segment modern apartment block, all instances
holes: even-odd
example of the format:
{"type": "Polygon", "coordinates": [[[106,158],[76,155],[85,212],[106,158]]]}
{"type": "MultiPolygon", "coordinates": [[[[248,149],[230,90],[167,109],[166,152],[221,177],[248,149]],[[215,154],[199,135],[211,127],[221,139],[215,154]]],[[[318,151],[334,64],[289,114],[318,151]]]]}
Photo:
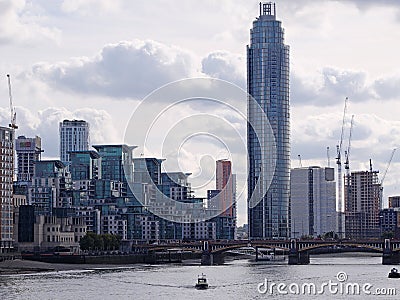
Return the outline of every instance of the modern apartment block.
{"type": "Polygon", "coordinates": [[[344,191],[345,205],[345,231],[346,237],[355,239],[372,238],[377,238],[381,236],[380,225],[380,212],[382,200],[381,185],[378,178],[378,171],[356,171],[345,177],[345,187],[344,191]]]}
{"type": "Polygon", "coordinates": [[[232,165],[231,161],[227,160],[218,160],[216,163],[216,189],[220,191],[219,203],[218,208],[222,213],[223,215],[236,218],[236,175],[232,173],[232,165]]]}
{"type": "Polygon", "coordinates": [[[9,252],[13,247],[13,188],[14,166],[14,144],[15,134],[14,130],[6,127],[0,127],[0,205],[0,253],[9,252]]]}
{"type": "Polygon", "coordinates": [[[40,160],[42,151],[41,144],[41,138],[37,136],[34,138],[28,138],[24,136],[19,136],[15,141],[15,146],[17,158],[17,183],[29,185],[34,175],[34,166],[35,162],[40,160]]]}
{"type": "Polygon", "coordinates": [[[85,151],[89,149],[89,125],[86,121],[82,120],[65,120],[59,124],[60,148],[60,159],[64,164],[69,165],[70,161],[70,157],[69,152],[74,151],[85,151]]]}
{"type": "Polygon", "coordinates": [[[284,43],[284,31],[280,21],[276,19],[276,8],[275,3],[260,3],[260,14],[253,23],[253,27],[250,31],[250,43],[247,47],[247,90],[250,96],[248,102],[248,128],[247,133],[249,170],[248,183],[248,210],[249,238],[255,239],[288,238],[290,234],[289,225],[290,161],[290,125],[289,102],[289,46],[284,43]],[[257,194],[256,202],[250,201],[253,192],[257,194]],[[271,145],[276,145],[276,149],[271,151],[271,145]],[[271,127],[273,133],[268,135],[271,127]]]}
{"type": "Polygon", "coordinates": [[[334,168],[313,167],[295,168],[291,170],[291,177],[290,181],[291,193],[291,238],[299,238],[303,236],[312,236],[316,237],[331,232],[337,232],[336,223],[337,223],[336,200],[336,183],[334,179],[334,168]]]}

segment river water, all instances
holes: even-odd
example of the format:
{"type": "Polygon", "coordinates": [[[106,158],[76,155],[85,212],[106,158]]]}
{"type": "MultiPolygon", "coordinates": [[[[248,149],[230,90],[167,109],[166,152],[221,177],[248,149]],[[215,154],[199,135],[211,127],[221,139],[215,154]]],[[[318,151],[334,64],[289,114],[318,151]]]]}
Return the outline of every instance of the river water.
{"type": "Polygon", "coordinates": [[[223,265],[217,266],[201,266],[197,264],[173,265],[133,265],[128,267],[108,268],[99,268],[31,274],[7,275],[0,276],[0,299],[137,299],[218,299],[331,299],[400,299],[400,279],[390,279],[386,277],[392,266],[382,266],[381,257],[357,253],[348,253],[332,256],[312,256],[310,265],[292,266],[284,264],[275,265],[255,262],[243,259],[230,261],[223,265]],[[209,290],[196,290],[194,286],[197,276],[202,273],[206,274],[210,286],[209,290]],[[394,293],[392,289],[396,289],[396,296],[386,295],[377,296],[377,293],[394,293]],[[307,283],[315,284],[316,291],[308,290],[307,283]],[[353,290],[349,284],[359,285],[359,295],[353,295],[358,292],[356,286],[353,290]],[[277,284],[281,284],[281,289],[277,290],[277,284]]]}

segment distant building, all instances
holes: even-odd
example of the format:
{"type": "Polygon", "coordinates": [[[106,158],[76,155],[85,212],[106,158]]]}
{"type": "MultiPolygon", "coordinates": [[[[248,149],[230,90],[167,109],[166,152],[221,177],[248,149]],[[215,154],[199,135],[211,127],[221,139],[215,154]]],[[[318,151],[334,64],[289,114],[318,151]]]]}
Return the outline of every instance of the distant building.
{"type": "Polygon", "coordinates": [[[190,203],[192,202],[192,194],[191,185],[188,181],[188,177],[192,174],[190,173],[176,172],[168,172],[164,173],[161,173],[162,182],[159,188],[160,188],[164,195],[176,201],[190,203]]]}
{"type": "Polygon", "coordinates": [[[336,209],[336,185],[334,179],[334,168],[309,167],[295,168],[291,170],[290,187],[291,185],[291,236],[294,238],[299,238],[302,236],[315,236],[322,235],[329,232],[337,232],[336,225],[336,220],[337,216],[336,209]]]}
{"type": "Polygon", "coordinates": [[[85,151],[89,149],[89,125],[86,121],[82,120],[65,120],[59,124],[60,148],[60,159],[64,164],[68,165],[70,162],[70,157],[69,152],[74,151],[85,151]]]}
{"type": "Polygon", "coordinates": [[[70,160],[70,166],[69,170],[71,174],[71,178],[73,181],[88,180],[97,179],[101,179],[101,159],[99,154],[96,151],[88,150],[86,151],[77,151],[69,152],[70,160]]]}
{"type": "Polygon", "coordinates": [[[68,248],[73,252],[79,252],[79,244],[80,240],[86,233],[86,225],[83,217],[69,216],[63,217],[53,216],[35,215],[33,206],[21,206],[16,224],[18,224],[18,230],[16,234],[18,238],[17,244],[19,251],[53,251],[59,247],[68,248]]]}
{"type": "Polygon", "coordinates": [[[101,165],[102,179],[114,181],[121,181],[124,185],[124,191],[127,196],[131,196],[132,194],[129,189],[128,182],[133,182],[133,151],[137,146],[129,146],[125,144],[119,144],[117,145],[95,145],[93,146],[97,151],[101,158],[101,165]]]}
{"type": "Polygon", "coordinates": [[[103,215],[102,218],[102,231],[101,229],[102,234],[109,234],[116,235],[120,236],[122,240],[126,240],[127,238],[127,220],[123,219],[119,214],[110,214],[108,215],[103,215]]]}
{"type": "Polygon", "coordinates": [[[236,175],[232,173],[232,165],[231,161],[227,160],[218,160],[216,163],[216,190],[221,191],[218,199],[219,203],[218,208],[224,215],[232,217],[236,219],[236,175]]]}
{"type": "Polygon", "coordinates": [[[380,223],[381,229],[380,231],[381,235],[390,235],[395,238],[398,239],[400,238],[400,207],[395,207],[397,208],[386,208],[381,210],[380,215],[380,223]]]}
{"type": "Polygon", "coordinates": [[[27,138],[24,136],[20,136],[16,139],[15,143],[17,159],[17,182],[20,184],[25,184],[29,185],[34,175],[34,166],[35,162],[40,160],[42,151],[41,144],[41,138],[37,136],[34,138],[27,138]]]}
{"type": "Polygon", "coordinates": [[[8,252],[13,246],[13,190],[14,168],[14,144],[15,134],[14,130],[6,127],[0,127],[0,253],[8,252]]]}
{"type": "Polygon", "coordinates": [[[344,191],[345,205],[345,233],[346,237],[357,239],[370,238],[379,238],[381,234],[380,229],[380,211],[382,200],[381,185],[378,178],[378,171],[358,171],[356,172],[352,172],[349,177],[345,176],[345,187],[344,191]]]}
{"type": "Polygon", "coordinates": [[[146,158],[142,157],[133,159],[134,169],[134,182],[146,183],[151,184],[157,185],[161,184],[161,165],[164,159],[151,158],[146,158]]]}
{"type": "Polygon", "coordinates": [[[65,164],[58,160],[42,160],[35,163],[35,173],[32,179],[32,185],[29,189],[29,204],[30,204],[36,207],[35,213],[41,214],[50,215],[53,208],[62,207],[72,207],[72,184],[70,174],[67,170],[65,164]]]}
{"type": "Polygon", "coordinates": [[[389,198],[389,208],[400,208],[400,196],[392,196],[390,197],[389,198]]]}
{"type": "Polygon", "coordinates": [[[216,239],[232,240],[236,238],[236,222],[237,218],[236,209],[236,175],[232,173],[232,165],[231,161],[225,160],[218,160],[216,163],[216,190],[207,190],[207,208],[214,211],[218,215],[210,220],[216,223],[216,239]]]}

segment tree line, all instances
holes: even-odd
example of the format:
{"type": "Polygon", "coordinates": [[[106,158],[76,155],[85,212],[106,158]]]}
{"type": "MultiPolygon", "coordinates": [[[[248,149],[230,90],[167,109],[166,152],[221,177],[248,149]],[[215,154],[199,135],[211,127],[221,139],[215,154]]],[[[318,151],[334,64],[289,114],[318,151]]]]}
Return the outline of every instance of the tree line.
{"type": "Polygon", "coordinates": [[[120,246],[121,242],[121,237],[117,235],[107,234],[98,234],[91,232],[87,232],[85,236],[80,240],[80,248],[85,251],[88,250],[94,250],[98,251],[109,250],[118,250],[120,246]]]}

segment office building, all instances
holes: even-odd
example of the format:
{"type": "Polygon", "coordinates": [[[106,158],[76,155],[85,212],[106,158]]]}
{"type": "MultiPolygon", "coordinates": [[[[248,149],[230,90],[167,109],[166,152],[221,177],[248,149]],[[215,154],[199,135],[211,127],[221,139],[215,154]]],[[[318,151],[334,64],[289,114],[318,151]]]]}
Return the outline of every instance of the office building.
{"type": "Polygon", "coordinates": [[[291,199],[291,238],[299,238],[303,236],[311,236],[315,237],[332,232],[337,233],[336,225],[337,221],[336,202],[336,183],[334,179],[334,168],[313,167],[296,168],[292,169],[290,177],[291,199]]]}
{"type": "Polygon", "coordinates": [[[69,152],[76,151],[85,151],[89,149],[89,125],[86,121],[82,120],[65,120],[59,124],[60,148],[60,159],[64,164],[69,165],[70,161],[70,157],[69,152]]]}
{"type": "Polygon", "coordinates": [[[400,208],[400,196],[392,196],[388,198],[389,202],[389,208],[400,208]]]}
{"type": "Polygon", "coordinates": [[[6,127],[0,127],[0,205],[0,253],[8,252],[13,246],[13,219],[12,215],[13,211],[13,188],[14,166],[14,144],[15,134],[14,130],[6,127]]]}
{"type": "Polygon", "coordinates": [[[17,183],[29,185],[34,175],[34,166],[35,162],[40,160],[42,151],[41,144],[41,138],[37,136],[34,138],[27,138],[24,136],[20,136],[16,139],[15,143],[17,159],[17,183]]]}
{"type": "Polygon", "coordinates": [[[345,233],[346,237],[355,239],[374,238],[379,238],[381,234],[380,227],[380,211],[382,200],[381,185],[378,178],[378,171],[356,171],[345,177],[345,187],[344,191],[345,205],[345,233]]]}
{"type": "Polygon", "coordinates": [[[274,3],[260,3],[260,14],[253,23],[253,27],[250,32],[250,43],[247,47],[247,89],[250,96],[248,102],[248,159],[249,163],[248,170],[248,210],[249,238],[255,239],[288,238],[290,234],[289,223],[290,154],[289,75],[289,47],[284,42],[284,31],[280,21],[276,19],[276,8],[274,3]],[[250,201],[253,192],[257,193],[256,202],[250,201]],[[271,152],[271,145],[276,145],[276,149],[271,152]],[[272,128],[272,134],[267,134],[272,128]]]}

